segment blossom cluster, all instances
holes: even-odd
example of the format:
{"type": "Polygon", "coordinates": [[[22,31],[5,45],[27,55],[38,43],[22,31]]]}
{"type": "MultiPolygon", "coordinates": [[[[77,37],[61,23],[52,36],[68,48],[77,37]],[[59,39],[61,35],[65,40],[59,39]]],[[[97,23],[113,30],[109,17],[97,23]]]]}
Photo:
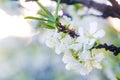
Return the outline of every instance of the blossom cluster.
{"type": "Polygon", "coordinates": [[[93,48],[101,41],[99,41],[105,34],[104,30],[102,29],[98,29],[98,24],[95,20],[91,22],[91,18],[90,18],[86,20],[90,20],[90,22],[87,23],[87,27],[86,24],[80,23],[81,22],[78,16],[74,16],[74,19],[70,19],[68,16],[64,16],[64,15],[60,18],[58,14],[59,12],[59,2],[58,0],[57,7],[55,13],[55,14],[50,12],[49,10],[40,3],[38,1],[37,3],[42,9],[43,10],[39,12],[40,16],[42,16],[42,18],[28,16],[27,19],[32,19],[39,20],[40,22],[40,26],[48,29],[46,36],[44,40],[47,46],[51,48],[54,48],[56,53],[59,54],[63,53],[63,61],[66,65],[66,69],[68,70],[72,70],[82,75],[86,75],[90,73],[94,68],[101,69],[102,67],[101,63],[104,58],[104,53],[101,51],[96,51],[99,49],[93,48]],[[84,26],[80,26],[80,24],[83,24],[84,26]]]}
{"type": "MultiPolygon", "coordinates": [[[[77,32],[77,30],[76,29],[77,34],[81,36],[75,37],[77,38],[72,38],[69,34],[61,32],[59,32],[56,30],[50,30],[50,31],[47,38],[45,39],[46,41],[46,45],[51,48],[54,48],[56,53],[58,54],[63,53],[63,59],[62,59],[63,61],[66,65],[66,69],[68,70],[72,70],[82,75],[90,74],[88,73],[91,72],[94,68],[101,69],[102,67],[101,62],[104,58],[104,53],[102,52],[98,52],[95,50],[90,49],[95,45],[95,43],[105,35],[105,33],[103,29],[97,29],[97,23],[94,21],[89,24],[88,28],[84,27],[79,27],[77,32]]],[[[63,17],[65,18],[60,20],[61,24],[66,24],[71,20],[66,18],[68,17],[63,17]]],[[[68,27],[71,28],[71,27],[72,26],[68,27]]]]}

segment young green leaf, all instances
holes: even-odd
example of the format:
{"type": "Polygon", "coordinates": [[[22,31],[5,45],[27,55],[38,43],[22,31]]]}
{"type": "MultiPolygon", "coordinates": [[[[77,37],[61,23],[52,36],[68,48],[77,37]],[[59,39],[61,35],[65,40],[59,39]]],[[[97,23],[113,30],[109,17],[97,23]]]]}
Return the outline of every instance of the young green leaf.
{"type": "Polygon", "coordinates": [[[50,22],[55,23],[54,21],[45,19],[44,18],[40,18],[31,16],[28,16],[24,18],[27,19],[32,19],[40,21],[44,22],[42,21],[46,21],[50,22]]]}
{"type": "Polygon", "coordinates": [[[51,18],[55,18],[54,17],[49,10],[45,7],[39,2],[37,0],[37,4],[42,8],[40,9],[44,9],[42,10],[46,12],[46,14],[48,14],[51,18]]]}
{"type": "Polygon", "coordinates": [[[94,44],[94,47],[98,46],[100,43],[99,39],[98,41],[97,39],[94,44]]]}
{"type": "Polygon", "coordinates": [[[59,20],[58,13],[59,5],[61,0],[58,0],[56,10],[55,14],[56,16],[55,15],[56,19],[56,26],[58,24],[59,20]]]}
{"type": "Polygon", "coordinates": [[[54,18],[50,16],[42,10],[41,10],[37,13],[39,14],[43,17],[48,18],[50,20],[55,22],[55,18],[54,18]]]}
{"type": "Polygon", "coordinates": [[[70,24],[66,24],[65,27],[65,28],[69,29],[70,24]]]}
{"type": "Polygon", "coordinates": [[[40,15],[46,18],[49,18],[49,15],[42,10],[41,10],[37,12],[39,13],[37,14],[41,14],[40,15]]]}
{"type": "Polygon", "coordinates": [[[41,23],[40,26],[48,29],[55,29],[55,27],[51,25],[43,23],[41,23]]]}
{"type": "Polygon", "coordinates": [[[58,13],[59,5],[61,0],[58,0],[56,10],[56,19],[58,17],[58,13]]]}

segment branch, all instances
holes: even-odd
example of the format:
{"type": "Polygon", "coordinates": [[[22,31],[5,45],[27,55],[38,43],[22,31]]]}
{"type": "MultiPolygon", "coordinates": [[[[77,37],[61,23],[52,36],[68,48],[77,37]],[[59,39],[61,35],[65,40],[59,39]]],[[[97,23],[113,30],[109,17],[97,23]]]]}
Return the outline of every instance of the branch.
{"type": "MultiPolygon", "coordinates": [[[[115,17],[120,18],[120,14],[119,10],[116,9],[120,7],[117,6],[119,6],[118,2],[117,4],[115,0],[109,0],[112,4],[114,6],[110,6],[105,4],[98,3],[91,0],[61,0],[61,3],[65,3],[70,5],[71,4],[79,3],[84,5],[88,7],[91,7],[103,13],[103,16],[102,17],[106,18],[110,16],[113,17],[115,17]]],[[[100,44],[96,46],[94,46],[90,49],[99,49],[104,48],[107,52],[107,50],[113,52],[113,55],[117,56],[120,52],[120,47],[117,47],[112,44],[113,45],[107,45],[106,43],[104,44],[100,44]]],[[[62,25],[61,23],[58,23],[58,32],[68,33],[72,38],[76,38],[80,36],[81,35],[78,35],[75,31],[75,30],[67,28],[66,25],[62,25]]],[[[25,0],[28,1],[32,1],[30,0],[25,0]]]]}
{"type": "MultiPolygon", "coordinates": [[[[116,18],[120,18],[120,7],[119,9],[120,6],[117,1],[113,0],[109,0],[112,4],[112,6],[102,3],[100,3],[90,0],[61,0],[61,3],[64,3],[70,5],[77,3],[79,3],[84,5],[89,8],[93,8],[101,12],[102,14],[103,12],[102,16],[103,18],[112,17],[116,18]]],[[[54,0],[52,1],[56,1],[58,0],[54,0]]]]}
{"type": "Polygon", "coordinates": [[[66,26],[61,24],[60,22],[58,25],[58,30],[59,32],[68,33],[72,38],[76,38],[80,36],[76,33],[75,34],[75,30],[74,29],[70,29],[66,28],[66,26]]]}
{"type": "MultiPolygon", "coordinates": [[[[96,46],[94,46],[90,49],[99,49],[103,48],[107,51],[109,51],[113,52],[113,55],[117,56],[120,52],[120,47],[117,47],[112,44],[113,45],[107,45],[105,42],[104,44],[100,44],[96,46]]],[[[59,32],[68,33],[72,38],[76,38],[80,36],[80,34],[79,36],[76,32],[75,34],[75,30],[66,28],[66,26],[61,24],[60,22],[58,25],[58,30],[59,32]]]]}
{"type": "Polygon", "coordinates": [[[107,45],[105,42],[104,44],[100,44],[92,48],[92,49],[96,48],[94,49],[99,49],[104,48],[107,52],[107,50],[113,52],[113,55],[117,56],[120,52],[120,47],[117,47],[113,45],[107,45]]]}
{"type": "Polygon", "coordinates": [[[120,6],[116,0],[108,0],[111,2],[112,6],[119,10],[120,10],[120,6]]]}
{"type": "Polygon", "coordinates": [[[39,1],[37,0],[25,0],[26,2],[31,1],[39,1]]]}

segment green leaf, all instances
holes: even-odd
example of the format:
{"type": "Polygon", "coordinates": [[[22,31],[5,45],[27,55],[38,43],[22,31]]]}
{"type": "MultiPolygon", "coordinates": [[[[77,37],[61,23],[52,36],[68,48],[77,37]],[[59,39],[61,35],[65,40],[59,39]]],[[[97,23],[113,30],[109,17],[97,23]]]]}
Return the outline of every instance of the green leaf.
{"type": "Polygon", "coordinates": [[[98,46],[100,43],[99,39],[98,41],[97,39],[94,44],[94,47],[98,46]]]}
{"type": "Polygon", "coordinates": [[[57,17],[56,20],[56,26],[59,22],[59,17],[57,17]]]}
{"type": "Polygon", "coordinates": [[[42,10],[37,13],[39,14],[43,17],[48,18],[50,20],[55,22],[55,18],[54,18],[50,16],[42,10]]]}
{"type": "Polygon", "coordinates": [[[37,14],[39,14],[44,17],[49,18],[49,15],[47,14],[42,10],[41,10],[37,12],[39,13],[37,14]]]}
{"type": "Polygon", "coordinates": [[[59,5],[61,0],[58,0],[56,10],[56,19],[58,17],[58,13],[59,5]]]}
{"type": "Polygon", "coordinates": [[[55,14],[57,15],[55,15],[56,19],[56,26],[59,22],[58,12],[60,1],[62,0],[58,0],[56,10],[55,14]]]}
{"type": "Polygon", "coordinates": [[[43,23],[41,23],[40,26],[48,29],[55,29],[55,27],[51,25],[43,23]]]}
{"type": "Polygon", "coordinates": [[[73,57],[75,58],[73,59],[79,60],[80,59],[78,55],[79,51],[78,52],[74,51],[76,50],[70,49],[71,52],[73,57]]]}
{"type": "Polygon", "coordinates": [[[65,26],[68,30],[70,25],[70,24],[66,24],[65,26]]]}
{"type": "Polygon", "coordinates": [[[46,14],[47,14],[51,17],[54,18],[54,17],[49,10],[40,3],[41,2],[36,1],[39,6],[43,9],[44,12],[45,10],[46,14]]]}
{"type": "Polygon", "coordinates": [[[78,4],[74,4],[75,11],[79,11],[77,10],[83,9],[83,5],[78,4]]]}
{"type": "Polygon", "coordinates": [[[61,40],[62,39],[66,37],[66,34],[62,34],[61,36],[61,40]]]}
{"type": "Polygon", "coordinates": [[[54,21],[45,19],[44,18],[40,18],[31,16],[28,16],[24,18],[27,19],[32,19],[40,21],[44,22],[42,21],[46,21],[50,22],[55,23],[54,21]]]}

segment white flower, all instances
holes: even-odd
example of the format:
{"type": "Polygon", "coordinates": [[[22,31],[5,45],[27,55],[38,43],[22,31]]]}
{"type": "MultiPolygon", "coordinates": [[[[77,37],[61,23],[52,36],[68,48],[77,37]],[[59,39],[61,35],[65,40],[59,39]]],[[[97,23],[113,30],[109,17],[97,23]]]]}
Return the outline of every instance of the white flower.
{"type": "MultiPolygon", "coordinates": [[[[64,54],[63,58],[63,62],[66,63],[66,68],[67,70],[71,70],[78,73],[82,75],[86,75],[91,71],[88,71],[84,65],[84,63],[80,63],[80,61],[75,59],[70,51],[66,51],[64,54]]],[[[85,57],[85,54],[84,55],[85,57]]],[[[80,58],[81,58],[81,57],[80,56],[80,58]]],[[[84,57],[83,56],[83,58],[84,58],[84,57]]],[[[88,58],[87,57],[87,59],[88,59],[88,58]]]]}
{"type": "MultiPolygon", "coordinates": [[[[54,31],[54,32],[49,34],[50,36],[47,40],[46,44],[50,47],[55,49],[55,51],[57,54],[64,53],[63,59],[62,59],[63,61],[66,65],[66,69],[68,70],[72,70],[82,75],[86,75],[90,72],[95,68],[99,69],[103,68],[101,66],[101,61],[102,61],[104,57],[103,53],[98,53],[100,54],[95,53],[93,56],[93,51],[91,54],[90,50],[94,45],[95,41],[103,37],[105,33],[101,28],[101,30],[97,30],[97,23],[95,22],[93,22],[89,24],[91,26],[88,28],[80,27],[78,31],[80,36],[76,38],[73,39],[70,35],[60,32],[54,31]]],[[[68,24],[67,20],[66,23],[64,20],[68,18],[66,17],[64,17],[62,24],[68,24]]]]}
{"type": "Polygon", "coordinates": [[[69,45],[70,45],[73,39],[68,35],[67,34],[64,38],[63,35],[65,33],[61,33],[55,32],[48,35],[51,35],[47,37],[46,40],[46,45],[51,48],[55,48],[55,52],[58,54],[62,53],[63,52],[64,52],[69,49],[69,45]]]}
{"type": "Polygon", "coordinates": [[[45,42],[48,47],[52,48],[57,47],[55,46],[59,44],[58,38],[59,39],[60,38],[60,34],[56,32],[52,33],[47,34],[50,36],[47,37],[45,42]]]}
{"type": "Polygon", "coordinates": [[[71,20],[69,17],[65,16],[64,15],[61,19],[60,17],[60,21],[62,25],[70,24],[71,20]]]}
{"type": "Polygon", "coordinates": [[[65,51],[65,53],[64,53],[62,61],[65,63],[74,62],[76,61],[73,57],[71,52],[69,51],[65,51]]]}
{"type": "Polygon", "coordinates": [[[90,28],[87,28],[87,31],[85,26],[85,28],[80,27],[79,30],[80,36],[84,37],[92,39],[90,38],[93,38],[98,39],[103,37],[105,34],[104,30],[100,29],[101,30],[97,30],[97,23],[96,22],[92,22],[91,24],[90,22],[90,28]],[[88,31],[88,29],[89,29],[89,30],[88,31]]]}
{"type": "Polygon", "coordinates": [[[69,48],[67,48],[68,46],[62,43],[61,43],[55,47],[55,51],[58,55],[59,54],[63,52],[69,48]]]}
{"type": "Polygon", "coordinates": [[[89,38],[86,33],[85,33],[83,28],[81,27],[80,26],[79,31],[80,35],[79,33],[80,37],[77,38],[76,42],[78,42],[79,46],[81,43],[83,50],[87,50],[93,47],[94,43],[95,43],[96,39],[92,38],[89,38]]]}
{"type": "Polygon", "coordinates": [[[46,39],[46,45],[51,48],[54,48],[56,45],[57,41],[51,37],[50,37],[46,39]]]}
{"type": "Polygon", "coordinates": [[[97,23],[94,22],[90,24],[90,29],[88,30],[85,28],[80,27],[79,29],[79,33],[80,37],[78,37],[76,41],[81,44],[83,45],[83,49],[86,49],[87,50],[93,47],[96,40],[100,39],[101,38],[105,35],[105,32],[101,29],[102,30],[97,30],[97,23]]]}
{"type": "Polygon", "coordinates": [[[91,58],[90,51],[86,50],[83,50],[83,51],[79,53],[80,60],[82,61],[86,61],[90,59],[91,58]]]}
{"type": "Polygon", "coordinates": [[[82,49],[82,44],[80,43],[75,43],[71,45],[70,44],[69,49],[74,49],[72,50],[78,51],[82,49]]]}
{"type": "Polygon", "coordinates": [[[73,62],[75,63],[72,62],[67,64],[66,63],[66,68],[67,70],[71,70],[75,72],[80,74],[81,75],[85,75],[89,74],[89,72],[83,65],[78,62],[73,62]]]}
{"type": "Polygon", "coordinates": [[[84,65],[86,68],[86,69],[90,71],[94,68],[101,69],[102,68],[101,65],[102,64],[100,64],[104,57],[103,53],[98,53],[100,54],[96,54],[93,58],[92,56],[91,59],[87,60],[84,65]]]}
{"type": "Polygon", "coordinates": [[[90,24],[90,30],[88,32],[88,37],[92,37],[97,39],[102,38],[105,34],[104,30],[103,29],[97,30],[97,22],[93,22],[91,23],[90,24]]]}
{"type": "MultiPolygon", "coordinates": [[[[57,54],[59,54],[68,50],[69,48],[69,46],[72,42],[72,38],[68,35],[67,35],[63,38],[58,39],[61,41],[59,42],[60,44],[56,46],[55,50],[57,54]]],[[[63,32],[63,34],[64,34],[64,33],[63,32]]],[[[61,34],[61,36],[62,36],[62,35],[61,34]]]]}

